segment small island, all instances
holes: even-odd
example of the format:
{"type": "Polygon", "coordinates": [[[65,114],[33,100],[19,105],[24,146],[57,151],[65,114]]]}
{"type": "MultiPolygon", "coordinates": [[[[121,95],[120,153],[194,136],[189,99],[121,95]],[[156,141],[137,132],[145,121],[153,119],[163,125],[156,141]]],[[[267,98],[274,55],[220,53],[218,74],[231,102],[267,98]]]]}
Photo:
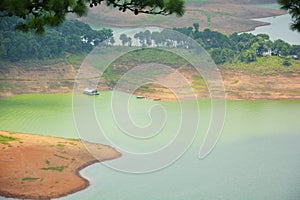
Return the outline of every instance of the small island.
{"type": "Polygon", "coordinates": [[[122,155],[111,147],[106,145],[89,143],[85,142],[84,145],[79,139],[68,139],[37,135],[0,131],[0,195],[7,197],[33,199],[47,199],[61,197],[84,189],[89,186],[89,182],[81,176],[78,171],[94,163],[117,158],[122,155]],[[89,145],[89,150],[94,152],[91,153],[86,149],[85,145],[89,145]]]}

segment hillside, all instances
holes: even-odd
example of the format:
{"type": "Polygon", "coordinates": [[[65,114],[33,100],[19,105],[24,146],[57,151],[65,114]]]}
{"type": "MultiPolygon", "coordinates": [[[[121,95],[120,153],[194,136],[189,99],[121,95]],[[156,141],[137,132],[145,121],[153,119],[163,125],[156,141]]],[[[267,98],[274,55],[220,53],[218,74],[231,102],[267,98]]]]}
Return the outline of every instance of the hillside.
{"type": "Polygon", "coordinates": [[[112,35],[112,29],[93,30],[88,24],[75,20],[67,20],[61,25],[57,27],[47,28],[43,35],[37,35],[30,31],[26,33],[15,30],[16,25],[22,21],[20,18],[14,17],[1,17],[0,24],[0,59],[5,61],[34,60],[51,59],[63,57],[67,54],[73,54],[88,53],[99,43],[111,37],[112,35]]]}
{"type": "MultiPolygon", "coordinates": [[[[267,61],[263,58],[254,63],[236,65],[234,64],[228,64],[220,65],[219,68],[223,79],[226,92],[226,98],[231,99],[295,99],[300,100],[300,65],[299,61],[293,61],[293,65],[289,67],[282,66],[283,58],[274,57],[267,61]],[[274,67],[269,67],[268,63],[275,63],[274,67]]],[[[38,93],[72,93],[74,82],[76,78],[76,73],[85,56],[74,56],[65,60],[61,60],[56,63],[46,62],[46,61],[34,64],[26,63],[2,63],[1,66],[7,66],[0,68],[0,97],[6,97],[23,94],[38,93]]],[[[137,59],[118,58],[105,72],[98,85],[98,91],[111,90],[114,86],[114,82],[118,80],[124,73],[124,69],[128,70],[135,66],[149,62],[152,62],[161,57],[166,57],[166,55],[161,53],[157,54],[149,52],[144,54],[137,59]]],[[[164,64],[175,68],[177,72],[183,75],[195,91],[199,98],[208,98],[209,94],[207,89],[205,80],[192,68],[183,61],[178,60],[168,56],[171,59],[165,60],[164,64]]],[[[175,100],[175,96],[167,89],[159,85],[148,84],[139,88],[135,94],[145,96],[151,99],[175,100]]],[[[178,84],[176,72],[160,78],[171,83],[177,83],[177,87],[181,87],[179,82],[178,84]]],[[[95,78],[95,74],[91,74],[91,78],[95,78]]]]}
{"type": "MultiPolygon", "coordinates": [[[[135,17],[129,12],[118,12],[104,6],[91,9],[89,15],[81,20],[87,21],[95,27],[106,25],[110,26],[143,26],[158,25],[168,27],[185,27],[175,29],[191,37],[202,45],[219,67],[222,75],[227,93],[227,98],[234,99],[300,99],[299,93],[300,89],[300,64],[298,59],[292,59],[292,56],[299,56],[299,45],[290,45],[280,40],[273,42],[269,41],[269,36],[264,34],[257,36],[249,34],[233,34],[228,37],[225,33],[247,30],[263,23],[252,21],[251,18],[275,15],[285,13],[281,11],[259,8],[252,5],[258,1],[236,1],[232,0],[228,1],[217,0],[207,1],[201,1],[192,0],[187,3],[187,14],[180,19],[173,16],[152,16],[140,15],[135,17]],[[199,30],[190,25],[200,24],[199,30]],[[221,30],[221,32],[216,32],[204,28],[208,27],[214,30],[221,30]],[[263,54],[269,52],[267,56],[263,54]]],[[[66,28],[56,28],[58,37],[42,40],[46,42],[40,44],[38,39],[35,45],[31,45],[34,38],[32,34],[28,37],[23,33],[19,35],[19,43],[13,43],[13,36],[16,32],[3,31],[2,36],[7,37],[4,42],[0,41],[0,47],[4,43],[6,51],[0,51],[0,97],[7,97],[21,94],[40,93],[72,93],[78,70],[86,55],[95,45],[96,37],[100,42],[111,35],[111,30],[105,29],[103,33],[92,30],[88,25],[74,21],[68,21],[66,28]],[[67,43],[69,36],[75,33],[70,27],[70,23],[82,28],[76,28],[76,44],[67,43]],[[15,50],[16,59],[7,57],[12,45],[23,52],[24,59],[15,50]],[[64,48],[59,48],[59,45],[51,45],[55,47],[50,49],[48,43],[56,43],[57,38],[64,44],[64,48]],[[75,51],[68,49],[74,45],[78,48],[87,47],[75,51]],[[60,53],[56,56],[51,49],[59,49],[60,53]],[[31,46],[34,47],[35,56],[29,51],[31,46]],[[92,36],[88,37],[83,30],[88,30],[92,36]],[[42,52],[47,52],[41,58],[37,56],[42,52]],[[19,46],[28,47],[23,49],[19,46]]],[[[105,72],[98,86],[98,90],[109,90],[113,88],[123,72],[137,65],[157,61],[162,61],[184,75],[199,97],[209,98],[205,82],[201,76],[194,71],[183,61],[166,54],[147,51],[142,51],[135,57],[119,58],[105,72]]],[[[150,85],[140,87],[136,94],[161,99],[170,100],[174,98],[168,89],[157,85],[150,85]]],[[[176,77],[171,74],[162,78],[176,83],[176,77]]],[[[160,42],[152,38],[153,45],[160,45],[160,42]]],[[[145,36],[131,39],[145,41],[145,36]]],[[[90,78],[94,78],[98,75],[91,74],[90,78]]],[[[181,41],[173,41],[175,45],[181,41]]],[[[47,36],[52,36],[50,31],[47,36]]]]}
{"type": "MultiPolygon", "coordinates": [[[[141,14],[137,16],[134,15],[130,12],[123,13],[111,8],[104,6],[98,6],[89,10],[89,14],[85,17],[78,19],[90,24],[93,28],[106,27],[134,27],[155,26],[159,26],[164,28],[179,27],[185,27],[198,22],[201,30],[208,28],[230,34],[234,32],[240,32],[252,30],[258,26],[266,25],[267,23],[255,21],[250,19],[286,14],[284,11],[263,8],[252,5],[263,1],[253,0],[241,0],[237,1],[233,0],[228,1],[226,0],[218,0],[202,1],[192,0],[186,2],[186,12],[184,16],[179,18],[175,16],[157,16],[141,14]]],[[[275,3],[277,0],[266,0],[262,2],[275,3]]]]}

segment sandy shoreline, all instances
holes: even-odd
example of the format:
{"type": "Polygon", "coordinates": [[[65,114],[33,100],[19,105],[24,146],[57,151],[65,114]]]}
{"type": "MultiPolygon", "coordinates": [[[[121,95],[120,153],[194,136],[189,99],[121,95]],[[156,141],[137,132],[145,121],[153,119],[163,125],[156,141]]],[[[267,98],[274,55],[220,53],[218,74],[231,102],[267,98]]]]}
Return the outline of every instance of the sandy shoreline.
{"type": "Polygon", "coordinates": [[[111,147],[106,145],[87,143],[93,151],[97,158],[93,157],[86,149],[84,145],[79,140],[58,138],[49,136],[44,136],[32,134],[14,133],[0,131],[0,149],[0,196],[15,198],[38,199],[48,199],[61,197],[84,189],[89,186],[89,181],[80,176],[79,171],[84,168],[94,163],[117,158],[122,155],[111,147]]]}

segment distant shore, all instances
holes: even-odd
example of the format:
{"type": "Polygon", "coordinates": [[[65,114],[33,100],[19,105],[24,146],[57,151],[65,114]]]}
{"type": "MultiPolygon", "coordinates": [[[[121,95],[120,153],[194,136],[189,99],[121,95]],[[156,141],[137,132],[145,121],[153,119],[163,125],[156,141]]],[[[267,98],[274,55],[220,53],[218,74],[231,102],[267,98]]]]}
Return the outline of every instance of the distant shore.
{"type": "Polygon", "coordinates": [[[185,15],[179,18],[173,15],[162,18],[159,16],[151,16],[142,14],[133,17],[132,13],[128,12],[121,13],[117,10],[106,7],[95,7],[89,10],[89,16],[77,18],[79,20],[87,23],[91,25],[95,28],[110,27],[126,28],[141,27],[158,26],[163,28],[184,27],[192,26],[193,23],[199,23],[201,31],[208,28],[230,34],[237,32],[245,32],[253,30],[257,27],[267,25],[269,23],[251,20],[257,18],[262,18],[276,16],[286,14],[286,11],[250,5],[249,4],[239,3],[233,1],[221,0],[216,1],[211,1],[200,4],[187,4],[185,15]]]}
{"type": "Polygon", "coordinates": [[[0,131],[0,146],[1,150],[0,165],[0,196],[13,198],[38,199],[48,199],[61,197],[84,189],[89,186],[89,181],[80,176],[79,171],[84,168],[94,163],[117,158],[122,155],[112,147],[105,145],[89,143],[85,143],[93,154],[87,151],[86,147],[82,144],[80,140],[74,139],[66,139],[32,134],[12,133],[4,131],[0,131]]]}

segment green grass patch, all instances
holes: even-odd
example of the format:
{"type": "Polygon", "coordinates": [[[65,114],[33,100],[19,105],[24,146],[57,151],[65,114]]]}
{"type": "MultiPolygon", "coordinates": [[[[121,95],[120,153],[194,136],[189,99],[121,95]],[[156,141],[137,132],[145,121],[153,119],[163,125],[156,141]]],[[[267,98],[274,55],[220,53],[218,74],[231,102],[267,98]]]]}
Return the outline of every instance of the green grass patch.
{"type": "Polygon", "coordinates": [[[76,146],[77,144],[73,142],[59,142],[57,145],[57,146],[62,147],[63,147],[68,144],[71,145],[76,146]]]}
{"type": "Polygon", "coordinates": [[[48,160],[47,160],[44,162],[48,165],[50,165],[50,161],[48,160]]]}
{"type": "Polygon", "coordinates": [[[21,67],[23,70],[28,71],[29,71],[30,67],[34,66],[37,66],[53,65],[66,62],[63,60],[65,59],[64,56],[59,57],[54,59],[44,59],[38,60],[40,59],[27,60],[23,60],[14,62],[6,61],[0,61],[0,69],[8,70],[8,68],[21,67]]]}
{"type": "Polygon", "coordinates": [[[79,139],[73,138],[69,138],[69,140],[75,141],[79,141],[79,139]]]}
{"type": "Polygon", "coordinates": [[[53,155],[55,156],[66,160],[70,160],[69,159],[63,156],[62,156],[55,154],[53,155]]]}
{"type": "Polygon", "coordinates": [[[0,83],[0,87],[12,87],[13,85],[14,84],[6,83],[0,83]]]}
{"type": "Polygon", "coordinates": [[[141,49],[133,51],[130,52],[122,56],[116,60],[116,63],[125,63],[129,62],[146,63],[158,63],[168,65],[172,67],[173,68],[177,68],[185,64],[187,64],[187,61],[174,53],[164,50],[152,48],[148,48],[146,49],[141,49]]]}
{"type": "Polygon", "coordinates": [[[268,57],[258,57],[256,62],[244,63],[236,60],[235,59],[233,63],[226,63],[222,65],[220,65],[221,68],[233,70],[237,70],[242,71],[247,74],[254,74],[263,76],[268,75],[274,75],[285,74],[287,75],[292,73],[296,74],[300,74],[300,62],[296,60],[291,60],[291,65],[289,66],[283,66],[284,58],[279,57],[275,56],[270,56],[268,57]]]}
{"type": "Polygon", "coordinates": [[[62,143],[58,143],[57,146],[59,147],[63,147],[67,144],[62,143]]]}
{"type": "Polygon", "coordinates": [[[8,142],[14,141],[18,141],[19,139],[20,138],[16,138],[8,136],[0,135],[0,143],[6,145],[10,146],[12,145],[8,142]]]}
{"type": "Polygon", "coordinates": [[[68,166],[58,166],[54,167],[40,168],[43,170],[49,170],[61,172],[66,168],[68,168],[68,166]]]}
{"type": "MultiPolygon", "coordinates": [[[[149,49],[141,49],[132,51],[125,54],[121,56],[116,60],[112,63],[110,65],[104,72],[102,76],[108,81],[110,86],[113,87],[122,76],[132,68],[140,64],[153,63],[157,63],[166,65],[176,69],[181,66],[188,64],[186,60],[174,53],[165,50],[148,48],[149,49]]],[[[148,72],[149,77],[151,77],[162,73],[154,69],[148,72]]],[[[114,51],[118,51],[118,47],[116,47],[114,51]]],[[[131,80],[127,80],[130,82],[131,80]]]]}
{"type": "Polygon", "coordinates": [[[157,84],[146,84],[142,86],[137,89],[137,92],[141,92],[152,93],[156,92],[156,89],[162,88],[166,88],[165,87],[157,84]]]}
{"type": "Polygon", "coordinates": [[[86,53],[81,53],[83,54],[72,54],[66,57],[66,62],[72,65],[77,69],[79,69],[83,61],[87,55],[86,53]]]}
{"type": "Polygon", "coordinates": [[[69,144],[75,146],[77,146],[77,144],[72,142],[66,142],[69,144]]]}
{"type": "Polygon", "coordinates": [[[201,76],[195,76],[194,78],[193,76],[192,88],[199,89],[207,88],[206,82],[205,81],[203,77],[201,76]]]}
{"type": "Polygon", "coordinates": [[[31,177],[25,177],[21,179],[23,180],[21,181],[34,181],[39,179],[41,178],[31,177]]]}
{"type": "Polygon", "coordinates": [[[236,84],[240,81],[238,80],[236,80],[231,83],[232,84],[236,84]]]}
{"type": "Polygon", "coordinates": [[[13,84],[7,83],[0,83],[0,92],[4,92],[8,89],[6,88],[12,88],[13,86],[13,84]]]}

